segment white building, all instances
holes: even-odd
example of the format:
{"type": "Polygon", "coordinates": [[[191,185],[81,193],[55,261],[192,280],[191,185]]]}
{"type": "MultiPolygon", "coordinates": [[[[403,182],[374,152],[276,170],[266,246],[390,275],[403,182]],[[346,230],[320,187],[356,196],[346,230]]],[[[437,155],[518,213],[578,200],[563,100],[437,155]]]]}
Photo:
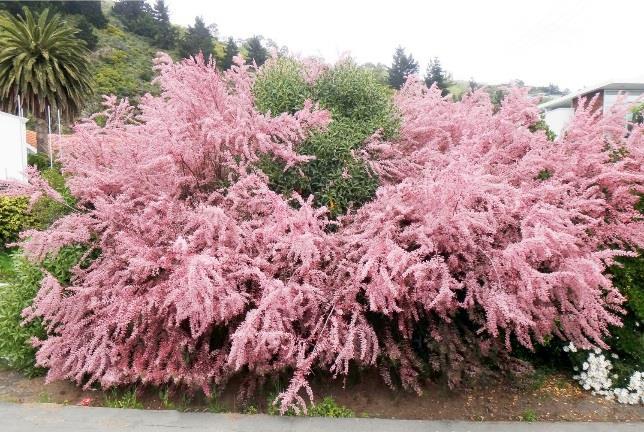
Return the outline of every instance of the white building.
{"type": "Polygon", "coordinates": [[[579,102],[580,98],[584,98],[589,101],[597,96],[593,109],[599,109],[605,113],[616,101],[620,93],[625,94],[627,102],[633,101],[644,94],[644,82],[609,82],[596,86],[584,89],[579,91],[547,102],[538,106],[544,112],[545,120],[551,130],[558,136],[565,130],[579,102]]]}
{"type": "Polygon", "coordinates": [[[24,173],[27,166],[27,157],[28,153],[35,153],[36,149],[27,143],[26,138],[26,125],[27,119],[0,111],[0,180],[25,180],[25,175],[24,173]]]}

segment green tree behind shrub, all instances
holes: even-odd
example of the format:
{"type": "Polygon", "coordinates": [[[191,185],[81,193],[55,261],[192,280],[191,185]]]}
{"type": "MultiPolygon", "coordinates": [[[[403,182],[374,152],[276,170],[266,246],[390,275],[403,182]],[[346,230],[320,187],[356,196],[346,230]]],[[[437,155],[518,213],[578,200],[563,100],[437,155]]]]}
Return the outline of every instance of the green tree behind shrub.
{"type": "Polygon", "coordinates": [[[362,147],[366,139],[377,131],[381,131],[385,138],[391,138],[397,133],[398,121],[391,99],[389,89],[381,83],[373,73],[349,61],[340,64],[322,74],[313,85],[304,80],[300,65],[292,59],[281,58],[260,71],[254,89],[257,107],[262,111],[277,115],[284,112],[294,112],[301,109],[307,97],[312,99],[331,112],[332,121],[326,131],[314,134],[298,148],[298,153],[315,156],[314,160],[285,171],[283,165],[271,160],[265,160],[261,166],[270,178],[271,186],[277,191],[286,195],[294,191],[305,197],[314,194],[317,204],[328,206],[332,217],[344,213],[352,206],[358,207],[371,198],[377,187],[377,178],[354,153],[362,147]]]}

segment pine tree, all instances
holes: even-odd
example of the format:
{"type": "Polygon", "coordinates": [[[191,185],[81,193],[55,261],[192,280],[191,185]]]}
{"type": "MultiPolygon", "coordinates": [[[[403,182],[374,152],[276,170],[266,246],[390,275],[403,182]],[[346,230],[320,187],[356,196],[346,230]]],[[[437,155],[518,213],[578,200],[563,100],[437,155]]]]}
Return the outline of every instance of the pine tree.
{"type": "Polygon", "coordinates": [[[172,48],[175,44],[175,32],[170,22],[168,8],[164,0],[157,0],[153,8],[153,15],[157,25],[157,30],[155,38],[155,43],[160,47],[165,49],[172,48]]]}
{"type": "Polygon", "coordinates": [[[448,89],[451,84],[448,76],[443,69],[438,58],[434,57],[430,62],[427,68],[425,79],[425,83],[427,87],[431,87],[434,83],[441,91],[442,96],[446,96],[449,92],[448,89]]]}
{"type": "Polygon", "coordinates": [[[232,66],[233,62],[233,58],[239,54],[239,49],[232,37],[229,37],[225,48],[225,54],[220,64],[220,68],[223,70],[228,70],[232,66]]]}
{"type": "Polygon", "coordinates": [[[186,57],[198,54],[201,51],[206,59],[213,54],[213,36],[210,28],[205,25],[205,23],[201,17],[196,17],[194,26],[189,26],[186,34],[179,44],[179,50],[182,56],[186,57]]]}
{"type": "Polygon", "coordinates": [[[268,57],[268,53],[266,49],[262,43],[262,38],[259,36],[254,36],[246,41],[247,63],[251,64],[254,60],[258,67],[264,64],[268,57]]]}
{"type": "Polygon", "coordinates": [[[402,47],[398,47],[394,53],[392,65],[389,69],[389,76],[388,80],[390,85],[396,89],[400,89],[407,79],[407,76],[418,72],[418,63],[413,58],[411,54],[407,55],[402,47]]]}

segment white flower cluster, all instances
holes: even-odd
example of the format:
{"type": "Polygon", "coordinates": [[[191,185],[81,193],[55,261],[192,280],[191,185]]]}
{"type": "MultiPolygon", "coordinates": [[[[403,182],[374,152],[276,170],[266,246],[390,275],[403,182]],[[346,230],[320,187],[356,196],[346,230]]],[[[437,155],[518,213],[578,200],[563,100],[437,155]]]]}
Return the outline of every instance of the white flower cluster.
{"type": "MultiPolygon", "coordinates": [[[[591,390],[593,394],[604,396],[607,400],[615,400],[620,403],[627,404],[635,404],[644,403],[644,372],[637,371],[633,373],[626,388],[612,388],[613,384],[611,377],[612,364],[598,348],[593,352],[589,352],[588,358],[582,365],[582,371],[580,374],[573,376],[585,390],[591,390]]],[[[564,348],[565,352],[576,352],[577,349],[572,343],[564,348]]],[[[612,358],[618,358],[617,354],[613,354],[612,358]]],[[[617,375],[613,375],[612,378],[617,378],[617,375]]]]}

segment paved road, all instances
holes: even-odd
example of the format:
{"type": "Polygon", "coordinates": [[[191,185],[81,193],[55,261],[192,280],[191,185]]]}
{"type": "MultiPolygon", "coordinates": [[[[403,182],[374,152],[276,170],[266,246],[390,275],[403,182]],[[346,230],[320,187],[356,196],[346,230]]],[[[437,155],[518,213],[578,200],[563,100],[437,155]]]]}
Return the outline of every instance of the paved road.
{"type": "Polygon", "coordinates": [[[644,430],[644,423],[546,423],[431,421],[368,419],[344,419],[279,417],[262,415],[220,414],[198,413],[181,413],[174,411],[152,411],[90,407],[68,406],[49,404],[12,404],[0,403],[0,432],[86,432],[111,432],[115,431],[132,432],[184,431],[217,432],[420,432],[587,432],[609,431],[614,432],[632,432],[644,430]]]}

